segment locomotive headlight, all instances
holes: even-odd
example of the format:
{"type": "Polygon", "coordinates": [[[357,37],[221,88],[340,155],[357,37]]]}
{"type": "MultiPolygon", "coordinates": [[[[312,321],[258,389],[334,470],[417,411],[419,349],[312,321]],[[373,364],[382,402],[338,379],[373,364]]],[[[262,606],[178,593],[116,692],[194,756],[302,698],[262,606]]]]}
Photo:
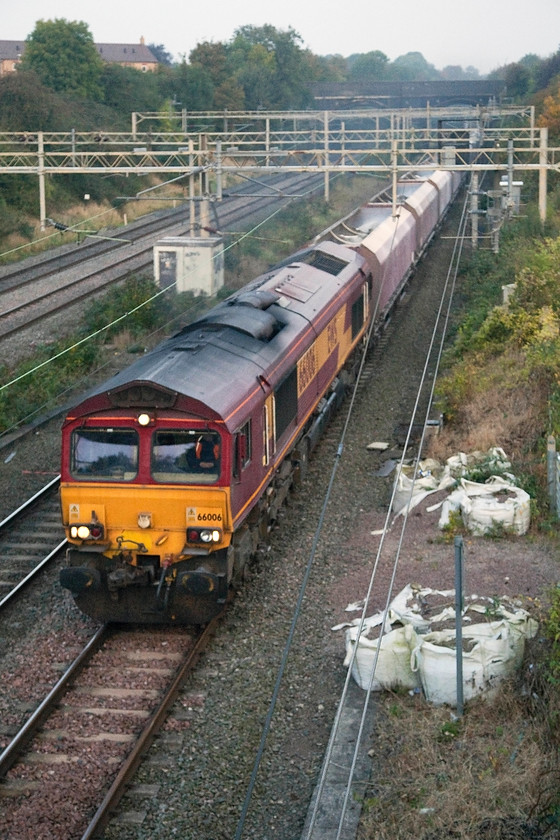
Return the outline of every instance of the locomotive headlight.
{"type": "Polygon", "coordinates": [[[70,536],[73,539],[88,540],[99,540],[103,538],[104,534],[104,530],[103,526],[99,521],[95,520],[88,524],[75,524],[70,527],[70,536]]]}
{"type": "Polygon", "coordinates": [[[220,542],[222,534],[219,529],[199,528],[189,528],[187,531],[187,542],[194,543],[205,543],[207,544],[220,542]]]}

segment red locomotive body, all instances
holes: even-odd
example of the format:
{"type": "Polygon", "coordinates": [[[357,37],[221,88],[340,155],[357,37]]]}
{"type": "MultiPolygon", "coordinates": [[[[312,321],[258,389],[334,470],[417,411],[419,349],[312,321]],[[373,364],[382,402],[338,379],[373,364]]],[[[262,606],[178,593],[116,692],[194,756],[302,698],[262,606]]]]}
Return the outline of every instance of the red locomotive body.
{"type": "Polygon", "coordinates": [[[64,523],[69,539],[68,565],[61,573],[61,583],[71,590],[81,609],[99,620],[204,623],[223,606],[229,587],[264,538],[294,478],[294,467],[303,464],[318,435],[317,428],[344,394],[345,366],[369,326],[371,283],[364,260],[353,250],[329,243],[302,254],[297,261],[268,273],[210,311],[91,394],[70,412],[64,424],[61,493],[64,523]]]}
{"type": "Polygon", "coordinates": [[[302,251],[255,280],[91,393],[70,412],[63,427],[61,494],[63,520],[70,546],[60,582],[71,591],[80,609],[101,621],[204,624],[222,609],[232,583],[241,577],[248,561],[266,541],[269,529],[332,413],[341,402],[359,367],[358,352],[373,322],[386,318],[456,190],[451,173],[441,173],[436,179],[416,181],[417,196],[408,185],[405,205],[395,217],[391,203],[367,205],[345,222],[343,234],[331,230],[338,242],[323,241],[302,251]]]}

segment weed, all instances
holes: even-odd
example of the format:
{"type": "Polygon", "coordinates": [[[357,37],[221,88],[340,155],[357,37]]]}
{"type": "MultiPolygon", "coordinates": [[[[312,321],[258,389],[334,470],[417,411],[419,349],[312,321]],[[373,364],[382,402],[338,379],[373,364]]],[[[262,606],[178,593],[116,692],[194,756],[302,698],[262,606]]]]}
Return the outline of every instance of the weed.
{"type": "Polygon", "coordinates": [[[543,622],[543,630],[547,638],[551,643],[551,648],[547,666],[548,674],[547,676],[550,683],[557,687],[560,686],[560,586],[556,586],[550,593],[550,608],[543,622]]]}
{"type": "Polygon", "coordinates": [[[458,737],[461,733],[461,724],[460,720],[452,720],[444,723],[441,728],[441,734],[444,739],[450,738],[454,738],[458,737]]]}
{"type": "Polygon", "coordinates": [[[464,536],[469,533],[464,524],[461,512],[453,509],[449,514],[448,522],[442,527],[442,537],[445,543],[453,543],[455,536],[464,536]]]}

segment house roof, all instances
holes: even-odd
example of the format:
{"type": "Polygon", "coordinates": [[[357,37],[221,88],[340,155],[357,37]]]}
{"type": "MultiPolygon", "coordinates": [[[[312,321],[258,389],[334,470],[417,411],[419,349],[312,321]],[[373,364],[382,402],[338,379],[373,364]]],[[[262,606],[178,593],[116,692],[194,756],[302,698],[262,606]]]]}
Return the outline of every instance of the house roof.
{"type": "Polygon", "coordinates": [[[132,44],[96,43],[95,46],[100,56],[106,61],[113,63],[120,63],[124,62],[131,63],[158,63],[157,59],[148,47],[144,43],[132,44]]]}
{"type": "MultiPolygon", "coordinates": [[[[98,53],[104,60],[110,63],[134,63],[157,64],[158,60],[149,48],[144,43],[132,44],[114,44],[96,43],[95,46],[98,53]]],[[[26,41],[24,39],[19,41],[4,40],[0,40],[0,60],[20,60],[25,49],[26,41]]]]}
{"type": "Polygon", "coordinates": [[[0,40],[0,60],[20,60],[25,48],[25,40],[16,41],[0,40]]]}

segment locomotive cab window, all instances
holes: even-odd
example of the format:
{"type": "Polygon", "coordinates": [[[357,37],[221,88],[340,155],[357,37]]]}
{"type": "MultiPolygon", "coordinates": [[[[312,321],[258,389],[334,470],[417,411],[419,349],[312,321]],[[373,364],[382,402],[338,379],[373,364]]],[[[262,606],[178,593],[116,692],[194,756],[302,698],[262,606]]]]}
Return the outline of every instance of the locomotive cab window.
{"type": "Polygon", "coordinates": [[[136,478],[138,466],[138,435],[135,430],[122,428],[81,428],[74,431],[72,435],[71,454],[71,470],[73,477],[78,478],[117,481],[129,481],[136,478]]]}
{"type": "Polygon", "coordinates": [[[251,432],[251,422],[249,421],[235,434],[235,445],[234,476],[239,477],[251,460],[252,453],[251,432]]]}
{"type": "Polygon", "coordinates": [[[156,430],[152,437],[151,464],[151,475],[154,480],[163,483],[214,483],[218,478],[220,473],[221,441],[218,433],[207,430],[156,430]]]}

